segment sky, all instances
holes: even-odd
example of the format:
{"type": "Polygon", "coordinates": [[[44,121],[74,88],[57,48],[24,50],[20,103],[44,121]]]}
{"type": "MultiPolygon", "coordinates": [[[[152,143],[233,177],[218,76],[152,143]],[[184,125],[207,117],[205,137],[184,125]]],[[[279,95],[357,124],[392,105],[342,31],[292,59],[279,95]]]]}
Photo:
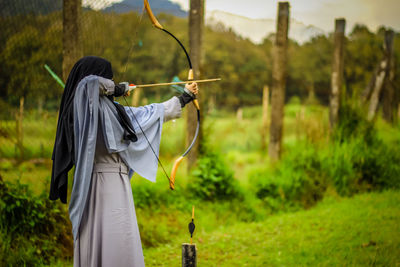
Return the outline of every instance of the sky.
{"type": "MultiPolygon", "coordinates": [[[[357,22],[366,25],[370,30],[375,31],[379,26],[384,25],[392,28],[397,31],[400,31],[400,0],[295,0],[289,1],[291,17],[307,25],[311,24],[328,32],[333,31],[335,18],[346,18],[346,31],[349,32],[357,22]]],[[[279,1],[275,0],[205,0],[206,6],[206,11],[219,10],[251,18],[276,18],[277,6],[279,1]]],[[[177,3],[185,10],[189,10],[189,0],[168,0],[177,3]]],[[[102,0],[101,3],[119,2],[122,0],[102,0]]],[[[95,0],[83,0],[84,3],[95,0]]]]}
{"type": "MultiPolygon", "coordinates": [[[[347,30],[349,30],[357,23],[361,23],[367,25],[373,32],[381,25],[389,26],[400,32],[400,0],[294,0],[289,2],[290,6],[291,17],[308,25],[310,24],[320,28],[328,32],[333,31],[335,18],[344,17],[347,23],[347,30]]],[[[221,10],[251,18],[275,18],[276,16],[278,1],[274,0],[205,0],[207,10],[221,10]]],[[[186,11],[189,7],[189,0],[170,0],[173,2],[179,3],[186,11]]]]}

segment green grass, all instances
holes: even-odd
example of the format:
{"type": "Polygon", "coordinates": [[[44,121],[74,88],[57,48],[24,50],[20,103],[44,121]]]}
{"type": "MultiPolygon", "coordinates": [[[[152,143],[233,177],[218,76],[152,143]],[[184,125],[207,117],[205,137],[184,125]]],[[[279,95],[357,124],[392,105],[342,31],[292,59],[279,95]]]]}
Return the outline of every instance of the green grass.
{"type": "MultiPolygon", "coordinates": [[[[176,192],[169,192],[167,180],[159,167],[157,183],[153,184],[135,175],[132,180],[135,200],[138,205],[142,201],[142,207],[137,206],[137,212],[147,266],[179,266],[181,258],[181,243],[188,242],[187,224],[190,220],[191,204],[196,205],[196,231],[195,238],[198,248],[198,262],[200,266],[361,266],[367,265],[400,266],[399,254],[400,250],[399,203],[400,193],[392,191],[360,195],[353,198],[326,198],[330,193],[324,195],[324,200],[311,210],[270,216],[271,211],[255,196],[254,183],[250,178],[252,171],[269,167],[266,152],[260,150],[261,107],[243,108],[243,119],[237,119],[235,114],[221,111],[208,115],[204,123],[205,135],[212,148],[221,153],[243,189],[246,201],[236,200],[212,203],[193,198],[187,187],[194,179],[186,169],[187,160],[183,162],[177,175],[176,192]]],[[[51,170],[51,155],[56,125],[55,113],[41,119],[27,115],[24,124],[24,143],[27,150],[27,160],[20,163],[14,158],[18,153],[15,148],[15,122],[0,121],[0,175],[7,181],[18,180],[29,185],[37,195],[48,189],[51,170]]],[[[297,150],[309,152],[309,147],[300,146],[305,140],[320,150],[330,148],[327,107],[319,106],[305,106],[298,104],[290,104],[285,106],[284,135],[284,155],[293,154],[297,150]]],[[[174,159],[186,148],[184,140],[185,121],[182,119],[164,124],[160,155],[167,172],[171,170],[174,159]]],[[[379,136],[389,145],[396,148],[399,143],[399,126],[391,126],[379,119],[377,125],[379,136]]],[[[70,266],[69,262],[61,260],[53,266],[70,266]]],[[[293,175],[287,175],[289,181],[293,175]]]]}
{"type": "MultiPolygon", "coordinates": [[[[382,193],[373,193],[358,195],[352,198],[330,198],[326,199],[310,210],[273,216],[262,222],[229,224],[221,225],[212,231],[203,231],[201,224],[197,223],[194,242],[197,244],[198,266],[400,266],[400,192],[394,191],[387,191],[382,193]]],[[[164,246],[144,250],[146,266],[179,266],[181,259],[181,243],[189,241],[181,237],[164,246]]]]}
{"type": "MultiPolygon", "coordinates": [[[[16,160],[19,154],[16,144],[15,135],[16,137],[15,121],[0,121],[0,172],[6,180],[19,180],[24,183],[35,181],[35,191],[47,190],[51,172],[51,163],[50,159],[54,143],[57,121],[57,113],[46,113],[40,117],[36,114],[27,112],[23,121],[25,157],[26,161],[20,166],[16,160]]],[[[243,109],[243,120],[238,120],[233,112],[220,111],[206,116],[204,123],[205,134],[214,148],[226,155],[226,159],[235,173],[235,177],[245,186],[248,182],[247,178],[249,172],[266,164],[265,152],[260,150],[261,142],[260,134],[261,130],[261,106],[247,107],[243,109]]],[[[285,144],[294,144],[315,128],[322,132],[318,124],[327,124],[327,108],[320,106],[303,106],[299,104],[291,104],[286,106],[285,127],[285,134],[284,138],[285,144]]],[[[168,173],[172,168],[173,162],[186,149],[185,138],[185,121],[183,118],[163,124],[163,132],[160,149],[160,158],[168,173]]],[[[177,179],[182,187],[187,183],[186,160],[181,165],[177,175],[177,179]]],[[[165,180],[165,176],[159,167],[158,172],[158,180],[165,180]]]]}

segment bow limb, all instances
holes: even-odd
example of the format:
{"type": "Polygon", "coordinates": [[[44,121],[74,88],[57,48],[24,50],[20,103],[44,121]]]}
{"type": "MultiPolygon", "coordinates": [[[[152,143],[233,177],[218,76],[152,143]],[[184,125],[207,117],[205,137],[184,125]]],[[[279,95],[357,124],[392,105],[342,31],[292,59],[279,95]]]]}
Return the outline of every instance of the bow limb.
{"type": "MultiPolygon", "coordinates": [[[[192,101],[196,109],[197,115],[197,125],[195,134],[193,139],[191,143],[184,153],[176,160],[173,166],[170,178],[169,180],[171,189],[174,190],[175,179],[178,168],[183,159],[190,151],[194,145],[197,139],[200,127],[200,107],[197,99],[196,98],[192,101]]],[[[186,56],[189,67],[188,80],[193,80],[193,72],[192,63],[189,55],[183,44],[181,43],[179,39],[170,32],[165,29],[159,22],[154,15],[149,4],[148,0],[144,0],[144,6],[151,21],[154,27],[163,31],[169,35],[176,40],[184,52],[186,56]]]]}
{"type": "MultiPolygon", "coordinates": [[[[197,106],[196,108],[197,114],[197,125],[194,137],[191,143],[187,149],[174,163],[170,177],[169,181],[170,183],[170,187],[173,191],[174,189],[175,179],[177,170],[180,164],[184,158],[190,151],[194,145],[197,139],[200,127],[200,109],[197,109],[197,106]]],[[[193,103],[196,107],[195,103],[194,101],[198,99],[194,99],[193,103]]]]}

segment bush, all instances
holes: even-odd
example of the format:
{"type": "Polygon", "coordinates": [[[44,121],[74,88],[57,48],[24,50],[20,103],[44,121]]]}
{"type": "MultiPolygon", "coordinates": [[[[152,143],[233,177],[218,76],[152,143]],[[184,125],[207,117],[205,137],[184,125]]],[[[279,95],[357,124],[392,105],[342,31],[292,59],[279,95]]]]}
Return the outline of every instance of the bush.
{"type": "Polygon", "coordinates": [[[150,208],[154,211],[159,211],[162,207],[167,206],[165,207],[173,206],[176,208],[181,209],[184,202],[185,197],[182,191],[181,192],[181,187],[177,186],[174,191],[170,190],[168,184],[161,182],[153,183],[143,179],[141,179],[139,183],[135,181],[132,185],[132,191],[136,209],[137,208],[150,208]]]}
{"type": "Polygon", "coordinates": [[[362,137],[354,137],[345,142],[333,144],[333,148],[331,152],[331,156],[327,159],[325,168],[332,180],[337,192],[341,195],[345,195],[349,196],[355,193],[374,190],[381,190],[387,188],[400,188],[400,153],[396,146],[393,147],[386,144],[381,140],[377,138],[372,138],[368,142],[362,137]]]}
{"type": "Polygon", "coordinates": [[[201,157],[198,161],[196,169],[192,173],[194,177],[193,182],[189,184],[189,190],[196,196],[201,199],[210,201],[219,200],[227,200],[241,196],[237,182],[234,178],[233,172],[223,160],[221,155],[208,149],[201,157]]]}
{"type": "Polygon", "coordinates": [[[333,186],[340,195],[350,196],[356,193],[374,190],[380,190],[388,188],[400,188],[400,157],[399,142],[392,140],[390,145],[379,139],[373,123],[366,120],[361,111],[350,106],[346,106],[342,108],[340,123],[333,133],[331,142],[320,147],[316,144],[306,142],[302,144],[296,144],[296,147],[288,148],[282,159],[273,170],[268,168],[253,171],[251,178],[256,186],[255,191],[258,198],[262,199],[272,211],[291,209],[301,207],[308,207],[314,204],[323,197],[325,191],[328,186],[333,186]]]}
{"type": "Polygon", "coordinates": [[[361,109],[357,107],[353,107],[345,103],[340,109],[339,118],[339,123],[334,131],[332,140],[339,143],[346,142],[354,138],[361,139],[368,144],[372,143],[376,138],[376,130],[373,122],[369,121],[365,118],[365,115],[361,109]]]}
{"type": "Polygon", "coordinates": [[[0,265],[7,266],[35,266],[41,264],[48,264],[55,259],[72,257],[72,238],[70,225],[65,207],[59,202],[50,201],[45,193],[38,196],[34,195],[27,185],[22,184],[18,181],[15,183],[4,182],[0,176],[0,234],[1,238],[0,247],[0,265]]]}
{"type": "Polygon", "coordinates": [[[273,169],[268,168],[257,170],[250,174],[250,178],[255,187],[257,197],[263,200],[272,211],[294,209],[301,207],[306,208],[313,205],[322,198],[327,186],[326,178],[321,169],[321,161],[320,156],[312,146],[305,144],[301,145],[297,145],[300,149],[292,150],[284,156],[280,163],[273,169]]]}
{"type": "Polygon", "coordinates": [[[333,182],[338,193],[342,195],[351,195],[359,192],[375,190],[380,190],[386,188],[398,188],[400,185],[400,169],[399,165],[400,159],[400,151],[397,149],[399,144],[386,144],[379,138],[373,122],[368,121],[360,109],[345,104],[340,113],[340,123],[335,130],[333,137],[332,150],[327,160],[326,170],[329,174],[333,182]]]}

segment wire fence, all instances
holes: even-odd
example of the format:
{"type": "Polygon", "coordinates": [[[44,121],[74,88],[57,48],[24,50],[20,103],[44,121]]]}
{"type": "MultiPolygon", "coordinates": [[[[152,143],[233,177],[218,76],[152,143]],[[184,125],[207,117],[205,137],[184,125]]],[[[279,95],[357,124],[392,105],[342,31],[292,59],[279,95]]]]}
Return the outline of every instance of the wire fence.
{"type": "MultiPolygon", "coordinates": [[[[63,0],[7,0],[0,3],[0,22],[2,29],[0,36],[0,107],[0,171],[3,172],[13,164],[27,161],[42,162],[50,161],[54,142],[57,120],[57,112],[63,89],[44,66],[47,65],[55,75],[62,76],[63,45],[63,0]]],[[[82,39],[83,55],[96,55],[108,58],[116,51],[115,45],[120,45],[120,54],[127,54],[133,37],[126,38],[123,44],[113,44],[112,38],[103,32],[107,29],[118,33],[123,15],[117,14],[114,7],[106,7],[110,1],[100,0],[96,1],[83,1],[81,13],[82,39]]],[[[124,56],[113,57],[113,64],[117,74],[122,72],[125,63],[124,56]]],[[[139,22],[137,13],[130,13],[131,19],[127,28],[139,22]]],[[[130,10],[139,10],[140,6],[136,7],[124,7],[130,10]]],[[[118,8],[123,9],[124,5],[119,4],[118,8]]]]}

